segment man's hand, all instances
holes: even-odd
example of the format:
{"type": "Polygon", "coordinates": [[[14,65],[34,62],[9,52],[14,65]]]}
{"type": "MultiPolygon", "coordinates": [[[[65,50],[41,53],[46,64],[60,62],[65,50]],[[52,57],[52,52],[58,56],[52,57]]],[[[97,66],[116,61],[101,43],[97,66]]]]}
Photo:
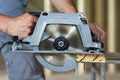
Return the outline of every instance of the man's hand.
{"type": "Polygon", "coordinates": [[[5,32],[10,35],[13,36],[18,36],[19,39],[23,39],[29,36],[30,33],[32,32],[37,21],[37,17],[34,16],[27,13],[26,13],[22,15],[11,19],[8,23],[9,23],[6,28],[4,32],[5,32]]]}
{"type": "Polygon", "coordinates": [[[100,38],[101,43],[104,39],[106,35],[105,31],[97,24],[95,23],[90,23],[89,25],[92,33],[93,35],[93,40],[97,41],[96,40],[96,39],[99,34],[100,38]]]}
{"type": "MultiPolygon", "coordinates": [[[[58,0],[60,1],[56,0],[51,0],[53,4],[59,12],[70,13],[74,13],[78,12],[77,9],[74,4],[73,0],[58,0]]],[[[100,41],[104,40],[105,36],[105,32],[104,31],[98,24],[94,23],[90,23],[90,28],[93,35],[95,41],[97,35],[100,35],[100,41]]]]}

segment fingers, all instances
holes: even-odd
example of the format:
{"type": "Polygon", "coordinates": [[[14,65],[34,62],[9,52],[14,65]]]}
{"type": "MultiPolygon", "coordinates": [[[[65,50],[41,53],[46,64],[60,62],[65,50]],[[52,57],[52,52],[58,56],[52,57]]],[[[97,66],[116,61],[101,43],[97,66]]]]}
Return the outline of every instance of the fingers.
{"type": "Polygon", "coordinates": [[[34,20],[33,18],[34,23],[37,23],[38,19],[38,17],[34,16],[34,20]]]}
{"type": "Polygon", "coordinates": [[[94,24],[96,28],[98,33],[95,34],[98,35],[99,33],[100,37],[100,41],[103,41],[106,35],[105,31],[97,24],[95,22],[94,24]]]}
{"type": "Polygon", "coordinates": [[[37,23],[38,19],[39,18],[35,16],[28,13],[25,14],[29,16],[27,17],[32,20],[30,21],[33,23],[37,23]]]}
{"type": "Polygon", "coordinates": [[[102,27],[95,23],[90,23],[90,28],[93,35],[93,38],[95,41],[98,35],[100,36],[100,41],[102,42],[105,38],[106,34],[105,31],[101,28],[102,27]]]}
{"type": "Polygon", "coordinates": [[[23,22],[23,25],[19,25],[22,27],[17,31],[18,37],[19,39],[23,39],[29,36],[33,31],[38,19],[36,16],[31,15],[27,13],[23,15],[24,19],[22,22],[23,22]]]}
{"type": "Polygon", "coordinates": [[[18,39],[22,40],[23,39],[29,36],[29,34],[31,31],[31,29],[29,28],[26,28],[22,29],[18,31],[17,32],[18,39]]]}

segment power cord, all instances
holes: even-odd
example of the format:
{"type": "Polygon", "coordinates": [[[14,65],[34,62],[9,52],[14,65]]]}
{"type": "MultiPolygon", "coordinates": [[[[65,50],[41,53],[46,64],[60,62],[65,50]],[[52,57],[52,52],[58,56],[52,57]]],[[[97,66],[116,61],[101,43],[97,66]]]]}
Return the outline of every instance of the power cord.
{"type": "Polygon", "coordinates": [[[13,36],[12,38],[14,39],[11,41],[9,41],[5,43],[0,47],[0,51],[7,45],[11,45],[15,42],[19,41],[18,38],[18,36],[13,36]]]}
{"type": "Polygon", "coordinates": [[[14,41],[9,41],[5,43],[0,47],[0,52],[8,43],[8,45],[12,45],[14,41]]]}

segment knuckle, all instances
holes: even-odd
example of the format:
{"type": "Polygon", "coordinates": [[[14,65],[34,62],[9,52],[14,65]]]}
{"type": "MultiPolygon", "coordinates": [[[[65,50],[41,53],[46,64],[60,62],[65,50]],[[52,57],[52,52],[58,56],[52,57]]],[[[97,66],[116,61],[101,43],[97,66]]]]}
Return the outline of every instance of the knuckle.
{"type": "Polygon", "coordinates": [[[25,13],[25,16],[30,20],[34,18],[34,16],[28,13],[25,13]]]}
{"type": "Polygon", "coordinates": [[[29,36],[29,34],[27,34],[26,33],[25,38],[29,36]]]}
{"type": "Polygon", "coordinates": [[[31,31],[31,29],[28,29],[27,31],[28,35],[31,31]]]}
{"type": "Polygon", "coordinates": [[[29,13],[25,13],[24,15],[25,17],[29,17],[31,15],[29,13]]]}
{"type": "Polygon", "coordinates": [[[34,16],[29,14],[29,18],[32,19],[34,18],[34,16]]]}
{"type": "Polygon", "coordinates": [[[34,25],[30,22],[28,25],[28,27],[32,27],[34,25]]]}
{"type": "Polygon", "coordinates": [[[106,35],[106,32],[103,30],[100,32],[104,35],[106,35]]]}
{"type": "Polygon", "coordinates": [[[29,27],[26,31],[26,35],[29,35],[31,33],[31,29],[29,27]]]}

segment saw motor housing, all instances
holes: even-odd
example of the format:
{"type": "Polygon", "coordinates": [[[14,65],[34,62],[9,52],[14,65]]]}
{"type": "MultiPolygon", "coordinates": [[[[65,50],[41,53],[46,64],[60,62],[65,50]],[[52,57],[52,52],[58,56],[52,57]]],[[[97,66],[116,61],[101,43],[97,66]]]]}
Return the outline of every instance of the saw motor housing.
{"type": "Polygon", "coordinates": [[[23,52],[30,53],[34,53],[38,61],[44,66],[54,71],[62,72],[71,70],[76,68],[77,64],[75,60],[75,56],[77,54],[102,54],[102,46],[100,42],[94,42],[92,38],[91,32],[89,27],[89,23],[85,12],[77,13],[56,13],[42,12],[39,14],[39,18],[37,23],[33,31],[32,35],[20,41],[18,40],[13,43],[12,47],[12,51],[17,52],[23,52]],[[58,62],[53,61],[50,61],[51,58],[56,59],[58,60],[58,62]],[[61,61],[62,59],[63,61],[59,63],[59,60],[61,61]],[[47,59],[48,57],[49,54],[49,59],[47,59]],[[74,57],[70,57],[70,56],[74,56],[74,57]],[[46,41],[49,40],[50,42],[46,41]],[[51,56],[52,54],[52,58],[51,56]],[[65,57],[67,58],[64,58],[65,57]],[[64,60],[65,59],[67,60],[64,60]]]}

